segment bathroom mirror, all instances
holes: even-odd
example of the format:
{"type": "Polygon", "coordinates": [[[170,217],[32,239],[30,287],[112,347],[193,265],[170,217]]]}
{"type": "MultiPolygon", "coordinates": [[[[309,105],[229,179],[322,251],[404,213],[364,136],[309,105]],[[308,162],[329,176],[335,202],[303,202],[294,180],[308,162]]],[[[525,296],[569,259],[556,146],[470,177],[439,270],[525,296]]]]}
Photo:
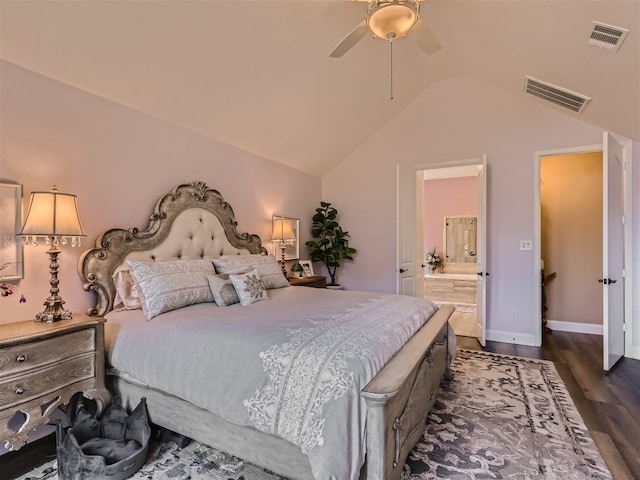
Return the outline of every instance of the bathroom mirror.
{"type": "Polygon", "coordinates": [[[444,218],[445,242],[445,263],[476,263],[477,253],[477,217],[473,216],[453,216],[444,218]]]}

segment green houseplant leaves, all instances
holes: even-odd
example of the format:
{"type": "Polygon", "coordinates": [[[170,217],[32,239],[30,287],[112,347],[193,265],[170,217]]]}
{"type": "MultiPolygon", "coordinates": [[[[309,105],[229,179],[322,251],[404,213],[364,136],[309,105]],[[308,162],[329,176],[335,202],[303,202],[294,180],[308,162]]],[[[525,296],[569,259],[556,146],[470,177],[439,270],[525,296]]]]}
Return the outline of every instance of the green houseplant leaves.
{"type": "Polygon", "coordinates": [[[338,213],[331,203],[321,202],[321,206],[317,208],[312,223],[311,234],[314,239],[306,242],[306,246],[310,248],[311,261],[322,262],[325,266],[329,274],[331,280],[329,285],[337,285],[336,280],[336,275],[338,267],[340,267],[342,261],[347,260],[353,261],[353,256],[358,250],[349,246],[349,240],[350,236],[348,232],[343,230],[337,221],[338,213]]]}

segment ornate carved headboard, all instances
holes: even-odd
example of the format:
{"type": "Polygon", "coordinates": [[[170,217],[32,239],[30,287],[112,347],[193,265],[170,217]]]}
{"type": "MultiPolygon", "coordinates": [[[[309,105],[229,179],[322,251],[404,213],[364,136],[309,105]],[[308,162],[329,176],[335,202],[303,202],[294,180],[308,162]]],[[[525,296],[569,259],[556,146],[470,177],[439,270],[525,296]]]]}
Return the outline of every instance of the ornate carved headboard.
{"type": "Polygon", "coordinates": [[[78,264],[79,274],[85,282],[84,289],[97,295],[97,304],[86,311],[89,316],[102,316],[112,310],[115,296],[115,288],[112,275],[121,268],[126,260],[149,261],[162,261],[208,257],[216,258],[222,255],[239,254],[267,254],[258,235],[237,232],[234,211],[218,191],[210,189],[202,181],[178,186],[158,200],[152,213],[149,217],[149,225],[145,230],[116,228],[105,231],[97,238],[95,247],[83,253],[78,264]]]}

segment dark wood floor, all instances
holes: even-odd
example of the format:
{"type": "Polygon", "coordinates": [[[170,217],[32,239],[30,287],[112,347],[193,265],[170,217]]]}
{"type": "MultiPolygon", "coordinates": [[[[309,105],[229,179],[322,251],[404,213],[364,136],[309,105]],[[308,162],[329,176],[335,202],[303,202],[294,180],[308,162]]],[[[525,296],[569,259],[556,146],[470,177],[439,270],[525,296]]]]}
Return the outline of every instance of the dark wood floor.
{"type": "MultiPolygon", "coordinates": [[[[616,480],[631,479],[640,480],[640,360],[623,359],[609,374],[602,371],[602,336],[560,332],[546,333],[542,347],[529,347],[488,341],[486,351],[553,361],[603,457],[616,480]]],[[[14,452],[0,456],[0,477],[7,480],[16,478],[55,457],[55,440],[52,435],[14,452]]],[[[458,337],[458,347],[469,349],[482,349],[476,339],[465,337],[458,337]]]]}

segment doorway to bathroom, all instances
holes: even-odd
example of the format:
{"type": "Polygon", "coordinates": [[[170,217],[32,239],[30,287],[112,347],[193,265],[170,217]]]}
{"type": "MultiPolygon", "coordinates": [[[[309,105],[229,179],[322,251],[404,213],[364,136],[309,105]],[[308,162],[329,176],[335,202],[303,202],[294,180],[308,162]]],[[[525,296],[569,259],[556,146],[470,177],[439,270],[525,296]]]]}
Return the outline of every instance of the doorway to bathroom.
{"type": "Polygon", "coordinates": [[[432,165],[398,165],[398,283],[397,290],[399,294],[425,296],[425,284],[429,290],[434,282],[440,291],[438,303],[457,303],[459,315],[476,324],[469,325],[468,334],[477,336],[479,343],[484,346],[486,342],[486,302],[488,274],[485,270],[486,246],[486,208],[487,174],[486,157],[460,161],[455,163],[432,165]],[[425,176],[435,179],[469,177],[475,183],[476,211],[468,215],[436,214],[432,212],[436,205],[447,206],[442,197],[427,202],[424,197],[425,176]],[[448,253],[446,246],[446,217],[457,222],[458,238],[448,253]],[[424,238],[426,218],[430,213],[436,220],[435,246],[425,242],[424,238]],[[443,260],[443,269],[437,268],[432,273],[424,254],[434,247],[443,260]],[[460,261],[447,260],[446,256],[457,250],[463,257],[465,253],[469,259],[460,261]],[[464,222],[469,222],[469,228],[463,228],[464,222]],[[475,251],[472,244],[475,235],[475,251]],[[465,230],[467,243],[465,248],[465,230]]]}
{"type": "Polygon", "coordinates": [[[451,168],[424,170],[423,209],[423,246],[425,254],[424,285],[423,295],[441,305],[451,305],[456,308],[449,321],[457,336],[481,338],[481,327],[477,320],[477,251],[478,191],[477,170],[472,167],[451,168]],[[430,259],[435,256],[437,265],[429,265],[430,259]]]}

